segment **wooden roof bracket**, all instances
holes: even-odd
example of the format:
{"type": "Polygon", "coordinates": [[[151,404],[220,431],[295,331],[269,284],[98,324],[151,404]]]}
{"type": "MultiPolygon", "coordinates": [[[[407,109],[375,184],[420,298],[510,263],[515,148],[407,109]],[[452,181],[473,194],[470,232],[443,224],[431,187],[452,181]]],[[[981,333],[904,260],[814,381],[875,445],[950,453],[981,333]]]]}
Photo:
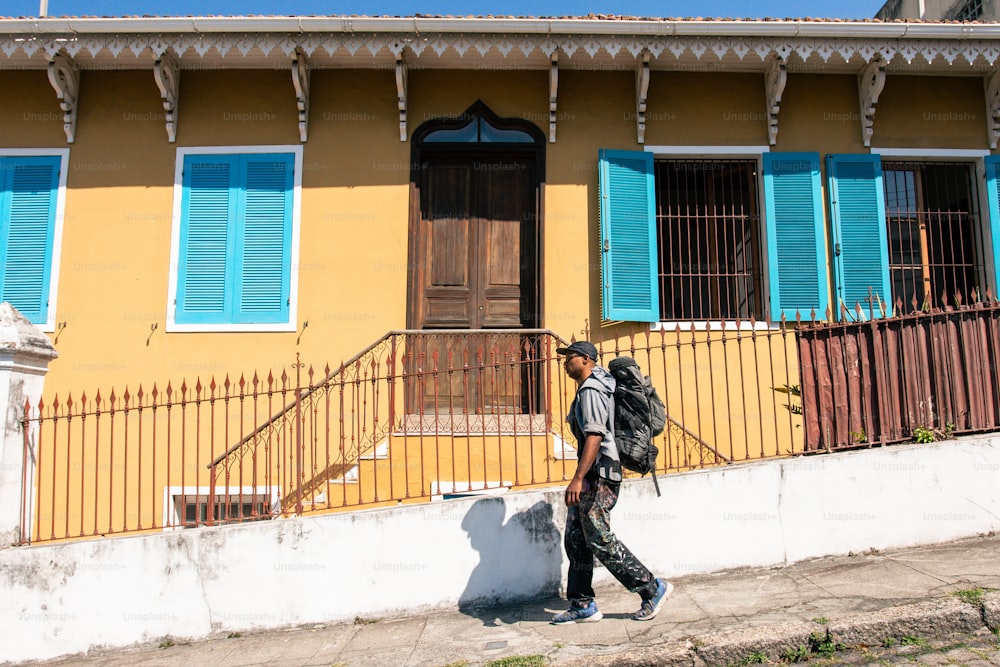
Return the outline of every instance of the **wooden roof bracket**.
{"type": "Polygon", "coordinates": [[[873,131],[874,117],[879,97],[884,87],[886,79],[885,64],[880,53],[876,54],[872,61],[868,63],[858,75],[860,115],[863,145],[870,148],[873,131]]]}
{"type": "Polygon", "coordinates": [[[995,150],[998,146],[998,140],[1000,140],[1000,70],[996,70],[984,79],[987,112],[986,116],[988,137],[990,148],[995,150]]]}
{"type": "Polygon", "coordinates": [[[48,64],[48,76],[50,83],[55,90],[60,107],[63,111],[63,125],[68,143],[74,143],[77,117],[79,89],[79,71],[75,63],[71,58],[60,52],[51,57],[48,64]]]}
{"type": "Polygon", "coordinates": [[[558,66],[557,62],[558,56],[558,52],[553,52],[550,65],[549,88],[549,143],[555,143],[556,139],[557,103],[558,75],[558,66]]]}
{"type": "Polygon", "coordinates": [[[407,89],[408,81],[406,65],[402,58],[397,58],[395,65],[395,76],[399,115],[399,123],[400,141],[405,143],[407,135],[407,89]]]}
{"type": "Polygon", "coordinates": [[[786,65],[782,56],[775,54],[769,61],[765,74],[765,91],[768,119],[768,132],[769,144],[773,147],[776,143],[776,138],[778,130],[778,119],[783,91],[785,87],[787,79],[786,65]]]}
{"type": "Polygon", "coordinates": [[[165,114],[165,125],[169,143],[175,143],[176,141],[178,103],[179,99],[179,83],[180,69],[178,60],[171,53],[164,52],[155,60],[153,71],[155,83],[159,89],[165,114]]]}
{"type": "Polygon", "coordinates": [[[650,73],[650,54],[649,50],[644,48],[642,52],[642,58],[636,70],[636,111],[637,133],[637,142],[643,145],[645,140],[646,110],[650,73]]]}
{"type": "Polygon", "coordinates": [[[292,80],[296,98],[296,104],[298,112],[298,126],[301,142],[306,143],[308,136],[309,105],[310,87],[310,71],[308,63],[308,57],[301,47],[296,47],[291,65],[292,80]]]}

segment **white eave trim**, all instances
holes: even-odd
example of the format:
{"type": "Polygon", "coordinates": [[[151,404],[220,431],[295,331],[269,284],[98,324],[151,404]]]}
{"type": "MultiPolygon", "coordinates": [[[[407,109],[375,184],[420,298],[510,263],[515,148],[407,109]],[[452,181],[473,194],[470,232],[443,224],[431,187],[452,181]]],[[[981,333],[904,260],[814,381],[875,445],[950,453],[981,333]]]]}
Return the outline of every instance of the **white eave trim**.
{"type": "Polygon", "coordinates": [[[701,156],[723,156],[746,155],[758,155],[770,152],[770,145],[735,145],[731,146],[721,145],[708,146],[688,145],[670,146],[660,145],[652,146],[646,145],[643,151],[665,156],[681,155],[694,157],[701,156]]]}
{"type": "Polygon", "coordinates": [[[524,18],[427,18],[311,16],[248,17],[54,18],[0,19],[0,34],[68,34],[138,33],[185,34],[245,32],[256,33],[437,33],[591,35],[792,37],[906,39],[987,39],[1000,37],[1000,24],[819,21],[720,20],[714,21],[546,19],[524,18]]]}
{"type": "Polygon", "coordinates": [[[889,148],[871,147],[870,152],[885,157],[914,158],[957,158],[980,159],[990,155],[990,151],[986,149],[959,149],[937,148],[889,148]]]}

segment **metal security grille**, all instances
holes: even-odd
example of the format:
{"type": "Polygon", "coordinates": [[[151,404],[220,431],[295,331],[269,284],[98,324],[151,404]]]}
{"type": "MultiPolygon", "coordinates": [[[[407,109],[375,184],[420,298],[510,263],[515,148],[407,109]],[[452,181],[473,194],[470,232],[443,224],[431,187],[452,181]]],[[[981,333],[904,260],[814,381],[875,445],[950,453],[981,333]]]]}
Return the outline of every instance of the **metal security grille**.
{"type": "Polygon", "coordinates": [[[657,214],[659,251],[660,315],[662,320],[704,320],[760,317],[762,312],[757,179],[758,162],[749,160],[663,160],[656,163],[657,214]]]}
{"type": "Polygon", "coordinates": [[[982,0],[970,0],[952,12],[952,16],[947,18],[958,21],[973,21],[978,20],[982,17],[984,9],[982,0]]]}
{"type": "Polygon", "coordinates": [[[934,306],[953,305],[959,301],[968,302],[980,287],[980,276],[984,275],[977,243],[980,220],[979,199],[973,166],[966,163],[918,163],[888,162],[883,164],[892,295],[894,304],[901,305],[901,314],[934,306]]]}

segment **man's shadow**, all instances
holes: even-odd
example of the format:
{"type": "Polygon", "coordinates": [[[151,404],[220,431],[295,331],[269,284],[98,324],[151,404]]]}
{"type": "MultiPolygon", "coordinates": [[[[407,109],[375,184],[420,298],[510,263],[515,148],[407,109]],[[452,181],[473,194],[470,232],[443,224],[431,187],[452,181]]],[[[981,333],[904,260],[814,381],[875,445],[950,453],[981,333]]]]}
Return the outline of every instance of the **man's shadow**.
{"type": "Polygon", "coordinates": [[[506,504],[504,498],[492,497],[476,501],[463,519],[462,528],[468,533],[471,546],[480,553],[480,563],[474,568],[459,602],[460,612],[481,619],[484,625],[497,625],[497,620],[506,624],[521,621],[517,602],[557,596],[561,580],[562,548],[561,535],[553,520],[553,509],[548,503],[540,501],[528,509],[514,514],[505,524],[506,504]]]}

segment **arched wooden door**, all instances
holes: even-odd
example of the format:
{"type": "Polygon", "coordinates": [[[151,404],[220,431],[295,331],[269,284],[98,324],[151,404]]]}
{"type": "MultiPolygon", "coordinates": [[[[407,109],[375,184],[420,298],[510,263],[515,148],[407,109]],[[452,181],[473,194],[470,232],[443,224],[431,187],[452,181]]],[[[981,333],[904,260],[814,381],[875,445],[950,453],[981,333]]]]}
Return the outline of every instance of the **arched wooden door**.
{"type": "Polygon", "coordinates": [[[414,133],[413,192],[410,245],[409,328],[427,332],[409,337],[408,350],[422,359],[419,369],[465,368],[471,370],[424,376],[408,390],[409,404],[422,412],[453,413],[511,413],[531,411],[529,390],[526,394],[523,362],[524,336],[516,330],[535,328],[539,321],[539,198],[544,140],[539,130],[527,122],[498,119],[479,102],[456,120],[430,121],[414,133]]]}

